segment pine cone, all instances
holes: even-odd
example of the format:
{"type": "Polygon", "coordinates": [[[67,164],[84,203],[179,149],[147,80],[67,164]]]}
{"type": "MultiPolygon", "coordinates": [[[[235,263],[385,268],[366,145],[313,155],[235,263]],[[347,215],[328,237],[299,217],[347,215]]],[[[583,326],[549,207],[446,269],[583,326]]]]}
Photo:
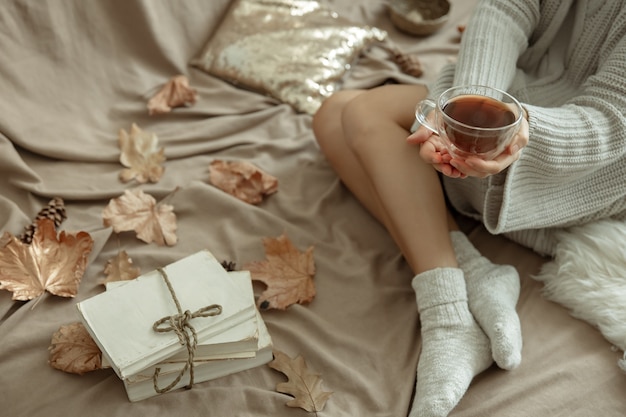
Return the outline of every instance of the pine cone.
{"type": "Polygon", "coordinates": [[[37,221],[41,219],[49,219],[53,221],[56,228],[59,228],[61,224],[67,217],[63,199],[59,197],[55,197],[50,201],[46,207],[39,211],[32,223],[24,228],[24,232],[20,237],[20,239],[23,243],[30,244],[32,240],[37,227],[37,221]]]}
{"type": "Polygon", "coordinates": [[[397,64],[402,71],[407,74],[416,77],[420,77],[423,73],[421,65],[417,57],[403,53],[397,49],[394,49],[391,53],[393,61],[397,64]]]}
{"type": "Polygon", "coordinates": [[[236,263],[232,261],[229,261],[225,260],[221,262],[221,265],[227,272],[236,271],[236,263]]]}

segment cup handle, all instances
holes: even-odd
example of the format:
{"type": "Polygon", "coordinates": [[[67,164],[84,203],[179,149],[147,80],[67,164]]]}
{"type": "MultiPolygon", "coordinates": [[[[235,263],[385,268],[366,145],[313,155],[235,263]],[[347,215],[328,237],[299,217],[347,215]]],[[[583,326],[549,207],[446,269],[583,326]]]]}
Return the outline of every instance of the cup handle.
{"type": "Polygon", "coordinates": [[[428,114],[436,108],[436,103],[429,99],[424,99],[417,104],[415,112],[415,116],[418,122],[425,127],[435,134],[439,134],[438,130],[427,121],[428,114]]]}

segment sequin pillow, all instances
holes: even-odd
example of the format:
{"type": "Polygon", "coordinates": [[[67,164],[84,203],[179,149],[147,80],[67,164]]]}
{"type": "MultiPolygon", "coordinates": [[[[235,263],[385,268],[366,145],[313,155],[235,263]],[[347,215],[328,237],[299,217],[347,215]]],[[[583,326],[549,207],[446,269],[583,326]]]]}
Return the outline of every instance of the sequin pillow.
{"type": "Polygon", "coordinates": [[[212,36],[200,55],[192,64],[215,76],[242,87],[266,94],[291,105],[299,112],[313,114],[325,99],[340,87],[341,79],[364,49],[375,43],[384,41],[388,35],[385,31],[372,27],[356,25],[338,15],[317,0],[235,0],[220,25],[212,36]]]}

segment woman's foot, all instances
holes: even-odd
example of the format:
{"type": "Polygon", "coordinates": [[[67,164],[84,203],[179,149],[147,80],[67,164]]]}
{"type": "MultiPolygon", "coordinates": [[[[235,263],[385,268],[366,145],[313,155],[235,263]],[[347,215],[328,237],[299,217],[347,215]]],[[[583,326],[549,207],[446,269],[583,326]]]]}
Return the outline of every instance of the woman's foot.
{"type": "Polygon", "coordinates": [[[462,270],[457,268],[438,268],[418,274],[413,278],[412,285],[415,290],[421,325],[422,346],[417,369],[416,392],[409,417],[446,417],[457,404],[467,390],[474,376],[488,368],[493,362],[488,338],[472,316],[467,303],[466,286],[462,270]]]}
{"type": "Polygon", "coordinates": [[[467,289],[468,302],[471,312],[491,341],[491,348],[494,359],[500,368],[509,370],[518,366],[521,361],[522,339],[520,321],[515,308],[519,297],[520,289],[520,283],[519,276],[515,268],[509,265],[495,265],[480,254],[466,236],[461,231],[452,231],[451,237],[459,265],[464,273],[467,289]]]}

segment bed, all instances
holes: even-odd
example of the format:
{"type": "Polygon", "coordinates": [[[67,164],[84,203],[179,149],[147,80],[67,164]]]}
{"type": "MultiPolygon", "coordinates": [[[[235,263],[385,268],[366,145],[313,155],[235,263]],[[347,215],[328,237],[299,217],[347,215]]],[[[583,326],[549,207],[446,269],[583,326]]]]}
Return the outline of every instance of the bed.
{"type": "MultiPolygon", "coordinates": [[[[311,115],[273,97],[230,83],[191,64],[229,12],[230,0],[84,2],[77,0],[41,2],[10,0],[0,10],[0,231],[18,236],[46,203],[56,196],[63,199],[67,216],[61,227],[68,232],[87,231],[94,242],[78,292],[73,299],[46,294],[36,301],[14,301],[10,291],[0,291],[0,415],[17,417],[90,416],[406,416],[411,402],[419,350],[419,324],[409,269],[390,237],[344,188],[316,146],[311,127],[311,115]],[[61,326],[78,321],[75,304],[102,292],[105,263],[123,249],[144,272],[165,265],[206,247],[218,258],[239,265],[265,258],[263,239],[285,234],[300,251],[314,247],[316,296],[311,302],[261,311],[275,348],[294,358],[302,355],[310,369],[321,376],[323,389],[333,393],[317,414],[285,405],[292,397],[275,390],[286,376],[265,365],[133,403],[128,400],[122,383],[109,368],[78,375],[55,370],[47,363],[52,334],[61,326]],[[176,245],[161,245],[140,241],[133,232],[116,233],[103,224],[102,211],[109,201],[136,187],[173,206],[177,217],[176,245]],[[133,124],[156,134],[165,151],[164,174],[157,183],[120,182],[119,129],[129,130],[133,124]],[[248,161],[278,179],[278,190],[255,205],[238,199],[209,183],[209,164],[216,159],[248,161]],[[159,115],[149,115],[146,104],[164,83],[175,75],[185,75],[197,93],[197,102],[159,115]]],[[[567,308],[544,297],[541,283],[534,278],[548,260],[500,236],[492,236],[476,222],[460,218],[464,230],[479,249],[494,262],[514,265],[522,276],[522,290],[518,306],[524,339],[523,362],[517,370],[506,372],[493,366],[475,379],[451,417],[504,416],[626,416],[626,376],[616,364],[622,355],[592,324],[572,317],[567,308]]],[[[328,1],[336,13],[359,24],[380,28],[401,51],[418,57],[424,75],[415,78],[401,71],[382,48],[368,47],[345,75],[343,88],[370,88],[386,82],[428,83],[459,48],[459,25],[465,24],[476,1],[453,0],[448,22],[431,36],[417,37],[399,31],[390,21],[387,6],[383,0],[328,1]]],[[[264,288],[254,286],[257,296],[264,288]]]]}

